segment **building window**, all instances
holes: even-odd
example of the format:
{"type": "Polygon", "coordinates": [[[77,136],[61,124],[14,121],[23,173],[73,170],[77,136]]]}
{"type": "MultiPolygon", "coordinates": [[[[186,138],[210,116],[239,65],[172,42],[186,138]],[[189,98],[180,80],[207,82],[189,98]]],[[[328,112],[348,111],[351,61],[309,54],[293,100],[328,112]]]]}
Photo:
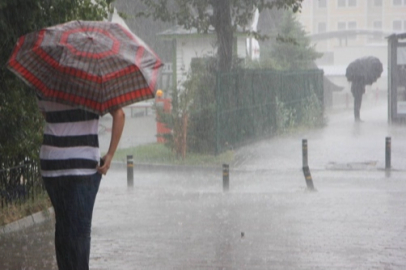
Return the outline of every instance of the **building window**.
{"type": "Polygon", "coordinates": [[[404,31],[406,31],[406,20],[394,20],[393,23],[393,27],[392,25],[393,31],[399,32],[404,31]]]}
{"type": "Polygon", "coordinates": [[[346,30],[346,23],[344,22],[338,22],[337,26],[337,30],[346,30]]]}
{"type": "MultiPolygon", "coordinates": [[[[370,40],[368,41],[373,42],[382,42],[383,40],[383,35],[380,33],[375,33],[367,38],[370,40]]],[[[372,27],[374,31],[378,31],[382,30],[382,21],[373,21],[372,26],[372,27]]]]}
{"type": "Polygon", "coordinates": [[[393,21],[393,30],[396,31],[402,31],[402,21],[398,20],[394,20],[396,21],[393,21]]]}
{"type": "Polygon", "coordinates": [[[373,24],[373,29],[376,30],[381,30],[382,28],[382,21],[374,21],[373,24]]]}
{"type": "MultiPolygon", "coordinates": [[[[349,30],[353,30],[357,29],[357,23],[355,21],[351,21],[347,23],[347,29],[349,30]]],[[[349,39],[355,39],[358,37],[355,35],[351,35],[353,36],[349,36],[349,39]]]]}
{"type": "Polygon", "coordinates": [[[357,23],[354,21],[350,21],[352,22],[348,22],[348,29],[351,30],[357,29],[357,23]]]}
{"type": "Polygon", "coordinates": [[[327,6],[327,0],[318,0],[318,7],[321,8],[326,8],[327,6]]]}
{"type": "Polygon", "coordinates": [[[318,33],[323,33],[327,31],[326,23],[324,22],[319,22],[318,25],[318,33]]]}
{"type": "Polygon", "coordinates": [[[337,0],[337,6],[340,7],[347,7],[345,6],[352,7],[356,7],[357,5],[357,0],[337,0]]]}
{"type": "Polygon", "coordinates": [[[383,6],[382,5],[382,0],[374,0],[374,6],[379,7],[383,6]]]}
{"type": "Polygon", "coordinates": [[[402,5],[406,6],[406,0],[393,0],[393,6],[402,6],[402,5]]]}

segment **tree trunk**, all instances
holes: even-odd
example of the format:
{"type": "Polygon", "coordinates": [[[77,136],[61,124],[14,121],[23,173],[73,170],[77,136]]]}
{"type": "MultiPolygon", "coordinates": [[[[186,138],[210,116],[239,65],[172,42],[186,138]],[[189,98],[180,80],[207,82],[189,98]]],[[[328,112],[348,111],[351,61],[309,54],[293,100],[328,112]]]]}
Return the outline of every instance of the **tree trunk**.
{"type": "Polygon", "coordinates": [[[216,31],[217,36],[218,50],[218,67],[219,71],[223,72],[230,71],[232,63],[233,41],[233,33],[231,17],[230,0],[212,0],[213,12],[213,24],[216,31]]]}

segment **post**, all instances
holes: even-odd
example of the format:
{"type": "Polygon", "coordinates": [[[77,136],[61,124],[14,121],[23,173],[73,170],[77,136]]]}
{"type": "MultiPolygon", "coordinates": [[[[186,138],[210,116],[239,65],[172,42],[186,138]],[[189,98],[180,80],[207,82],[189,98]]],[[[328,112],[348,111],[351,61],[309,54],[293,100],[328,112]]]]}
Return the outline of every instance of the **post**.
{"type": "Polygon", "coordinates": [[[390,137],[386,137],[385,148],[386,149],[385,152],[385,169],[390,169],[391,167],[391,139],[390,137]]]}
{"type": "Polygon", "coordinates": [[[308,140],[304,139],[302,141],[302,160],[303,166],[301,167],[307,167],[308,165],[308,148],[307,141],[308,140]]]}
{"type": "Polygon", "coordinates": [[[306,183],[308,189],[311,190],[315,190],[314,187],[313,183],[312,178],[308,164],[308,146],[307,141],[308,140],[304,139],[302,141],[302,163],[303,167],[302,167],[306,183]]]}
{"type": "Polygon", "coordinates": [[[312,178],[309,167],[307,166],[305,167],[303,167],[303,172],[304,174],[307,187],[310,190],[315,190],[314,187],[313,183],[312,178]]]}
{"type": "Polygon", "coordinates": [[[223,192],[227,192],[229,189],[229,165],[227,164],[223,164],[223,192]]]}
{"type": "Polygon", "coordinates": [[[133,180],[134,176],[133,171],[134,164],[133,163],[133,156],[131,155],[127,155],[127,187],[133,187],[133,180]]]}

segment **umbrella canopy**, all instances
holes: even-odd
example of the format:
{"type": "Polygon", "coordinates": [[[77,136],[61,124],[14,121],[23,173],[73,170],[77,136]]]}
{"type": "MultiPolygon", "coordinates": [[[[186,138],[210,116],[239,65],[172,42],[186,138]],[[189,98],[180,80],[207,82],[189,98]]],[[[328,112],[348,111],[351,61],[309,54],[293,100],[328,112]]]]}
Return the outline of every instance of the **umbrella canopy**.
{"type": "Polygon", "coordinates": [[[355,82],[355,81],[360,82],[364,82],[365,85],[370,85],[375,82],[381,75],[383,71],[383,67],[381,62],[378,58],[371,56],[359,58],[349,64],[346,70],[346,76],[348,81],[355,82]]]}
{"type": "Polygon", "coordinates": [[[162,62],[150,48],[137,36],[120,25],[115,23],[98,21],[74,21],[46,28],[20,37],[8,62],[8,68],[35,90],[41,98],[82,108],[103,115],[112,110],[143,100],[153,98],[156,90],[156,84],[162,62]]]}

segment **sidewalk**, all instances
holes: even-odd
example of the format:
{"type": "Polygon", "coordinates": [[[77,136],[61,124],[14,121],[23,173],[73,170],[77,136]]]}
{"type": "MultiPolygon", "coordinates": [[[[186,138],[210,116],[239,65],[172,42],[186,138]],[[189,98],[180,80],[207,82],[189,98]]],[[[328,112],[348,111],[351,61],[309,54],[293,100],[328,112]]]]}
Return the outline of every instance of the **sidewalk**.
{"type": "MultiPolygon", "coordinates": [[[[210,171],[178,170],[165,171],[138,168],[134,173],[134,188],[127,188],[126,169],[113,170],[103,179],[95,206],[92,235],[91,269],[101,270],[114,269],[126,270],[141,269],[349,269],[406,269],[406,162],[405,126],[387,126],[385,103],[360,109],[365,123],[354,124],[351,109],[331,115],[327,126],[320,130],[303,132],[262,141],[237,150],[238,162],[230,167],[230,191],[223,194],[221,169],[210,171]],[[307,139],[309,148],[309,164],[317,192],[307,192],[302,170],[301,139],[307,139]],[[385,136],[392,137],[392,171],[390,175],[385,173],[385,136]]],[[[0,269],[56,269],[53,254],[53,224],[45,223],[18,234],[11,234],[0,238],[0,269]]]]}
{"type": "Polygon", "coordinates": [[[386,137],[390,137],[392,142],[391,153],[391,164],[393,170],[406,170],[406,146],[404,142],[406,138],[406,127],[394,124],[389,126],[387,118],[387,104],[382,101],[378,103],[369,103],[361,109],[361,118],[365,122],[355,123],[353,119],[353,112],[351,108],[328,115],[327,126],[319,130],[306,131],[262,141],[238,150],[239,167],[248,170],[266,169],[271,170],[284,170],[288,167],[292,169],[302,165],[302,140],[306,139],[308,143],[309,166],[313,170],[326,170],[356,169],[381,170],[385,168],[385,143],[386,137]]]}

